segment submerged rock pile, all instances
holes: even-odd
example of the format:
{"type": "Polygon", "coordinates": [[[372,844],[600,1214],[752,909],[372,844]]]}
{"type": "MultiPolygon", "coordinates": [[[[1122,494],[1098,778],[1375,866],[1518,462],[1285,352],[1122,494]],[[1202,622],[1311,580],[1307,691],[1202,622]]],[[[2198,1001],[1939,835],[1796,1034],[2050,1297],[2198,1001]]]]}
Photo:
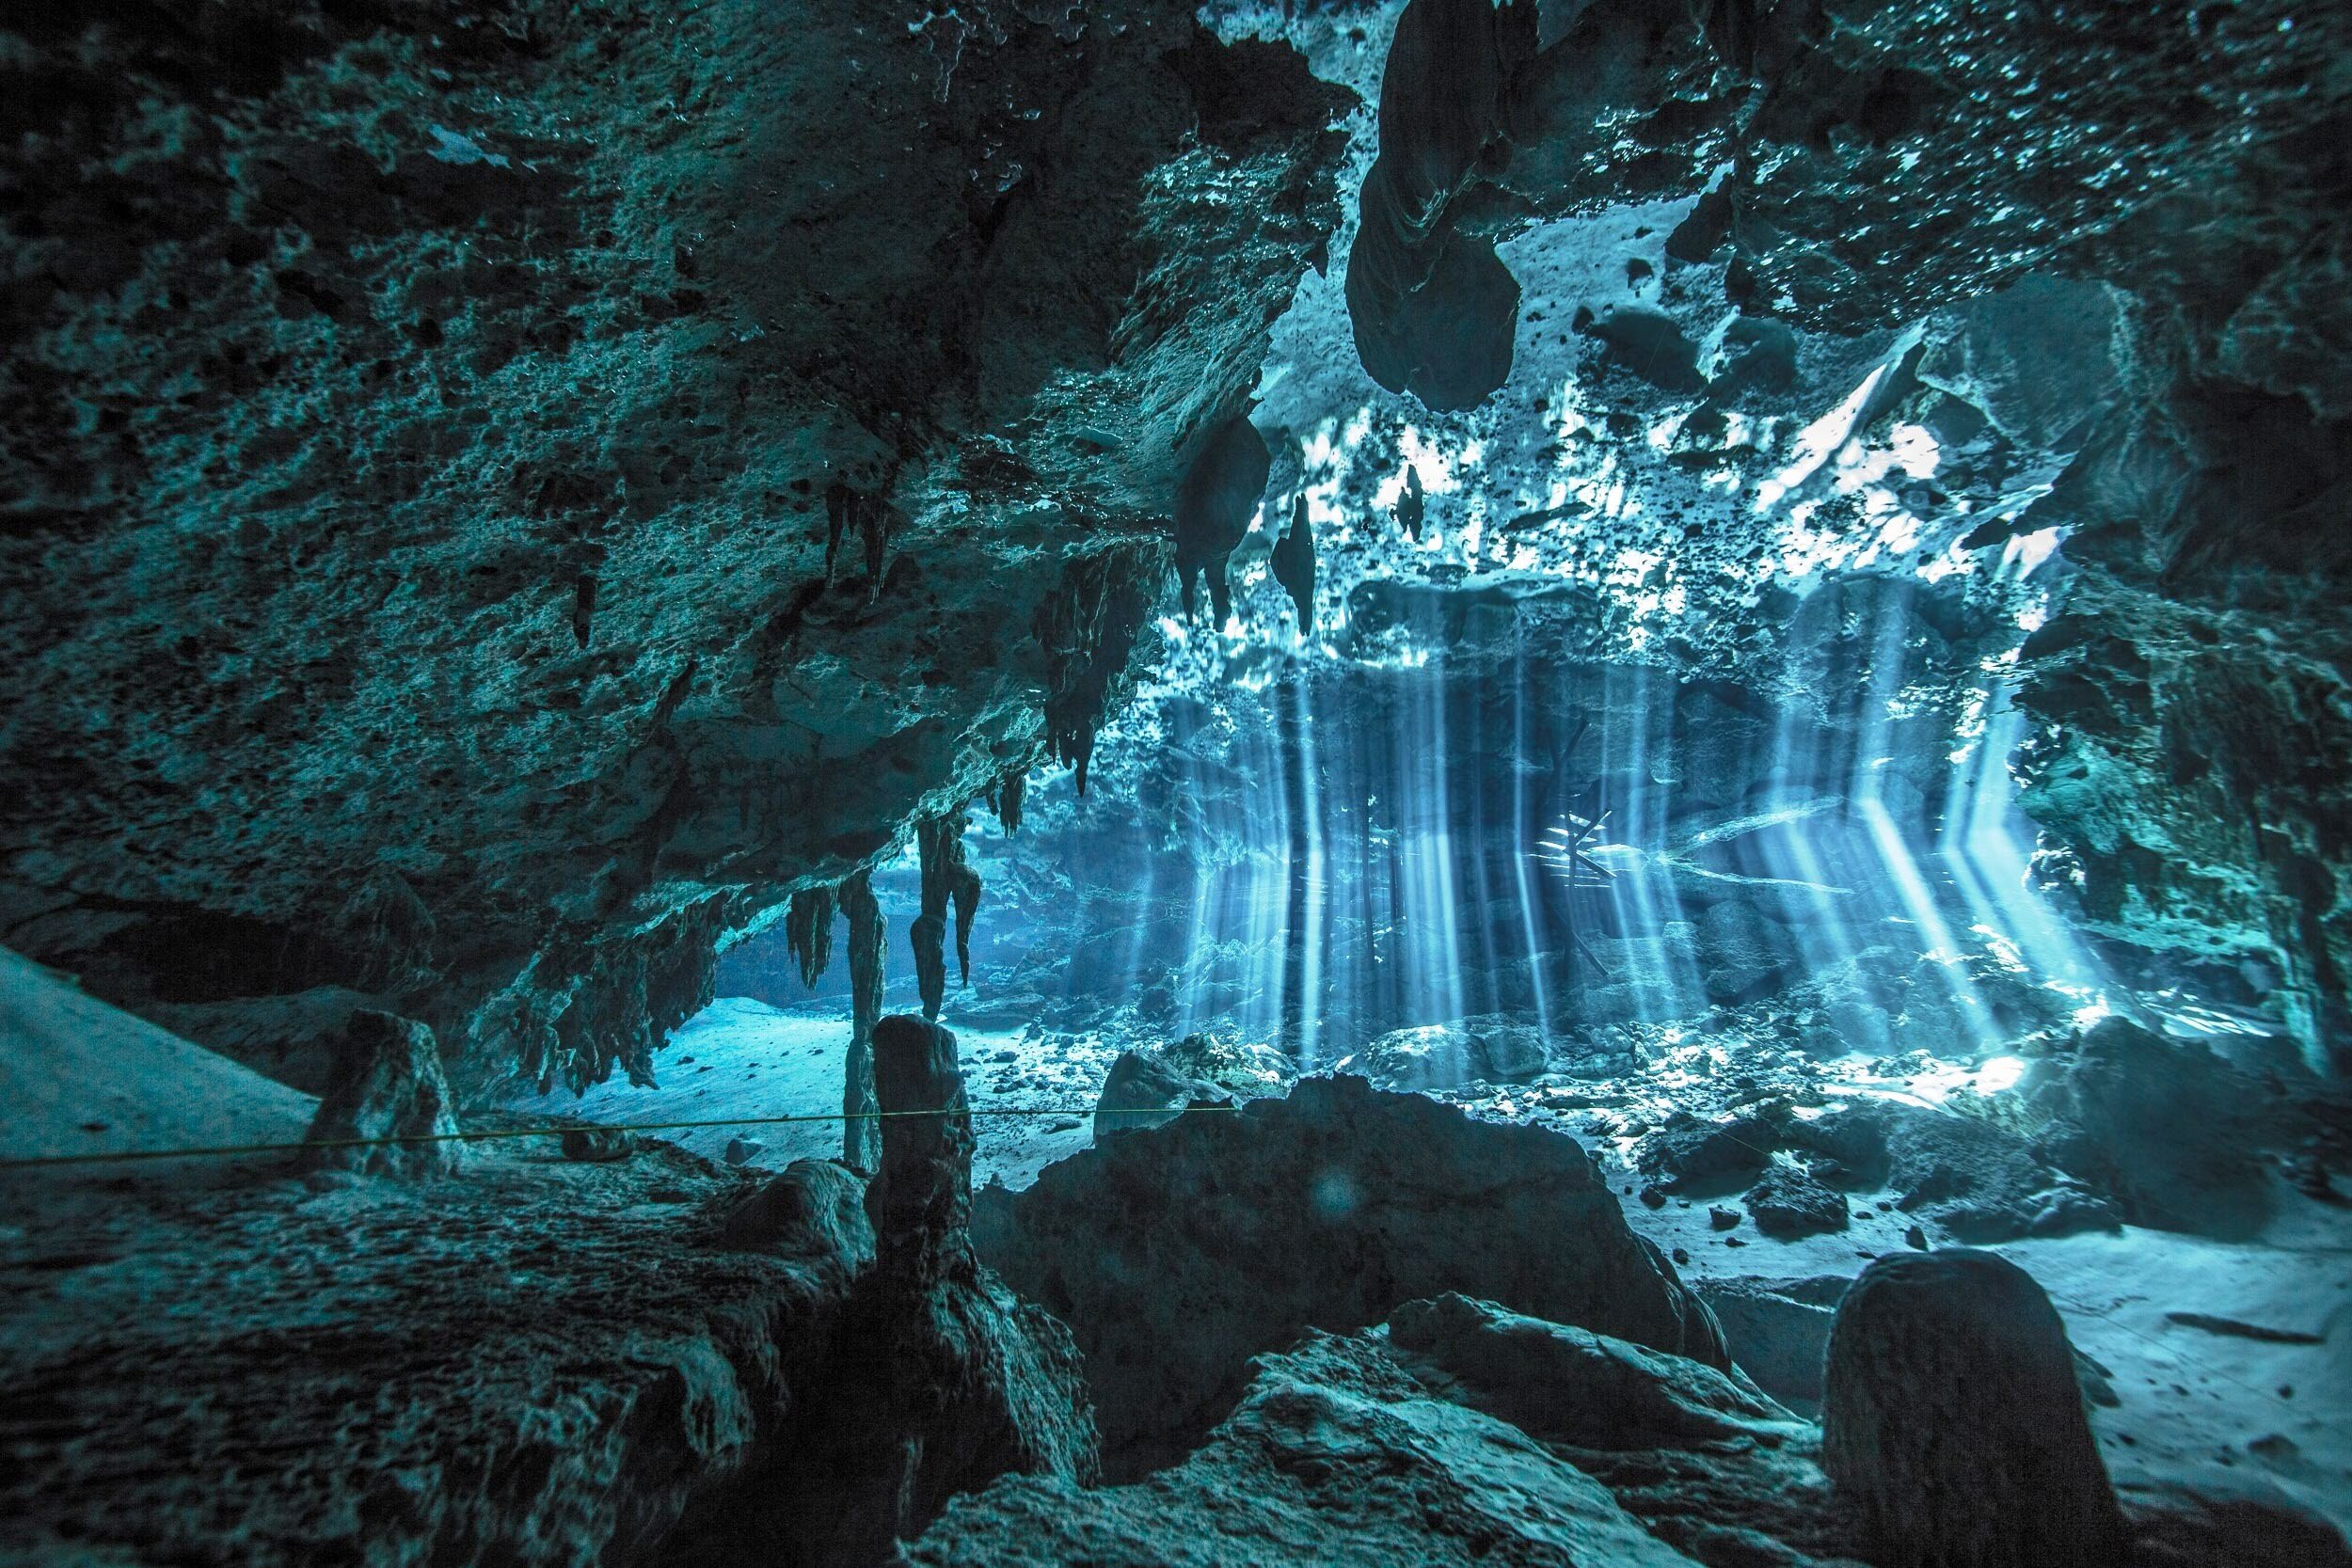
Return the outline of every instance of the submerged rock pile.
{"type": "Polygon", "coordinates": [[[1632,1234],[1607,1185],[1575,1141],[1539,1129],[1483,1124],[1421,1097],[1379,1092],[1359,1078],[1305,1080],[1287,1098],[1252,1100],[1236,1112],[1186,1114],[1167,1126],[1124,1133],[1047,1170],[1022,1193],[983,1188],[974,1208],[978,1254],[1016,1290],[1071,1325],[1097,1401],[1107,1468],[1125,1476],[1181,1457],[1240,1395],[1249,1355],[1284,1346],[1309,1326],[1342,1331],[1381,1323],[1399,1303],[1454,1290],[1719,1367],[1728,1364],[1718,1327],[1658,1251],[1632,1234]]]}

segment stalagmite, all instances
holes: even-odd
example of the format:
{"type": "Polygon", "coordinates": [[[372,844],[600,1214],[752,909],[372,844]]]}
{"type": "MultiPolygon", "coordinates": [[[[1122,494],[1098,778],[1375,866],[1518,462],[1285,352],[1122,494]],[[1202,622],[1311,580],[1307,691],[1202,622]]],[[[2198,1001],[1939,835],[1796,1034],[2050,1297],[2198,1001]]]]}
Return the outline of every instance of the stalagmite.
{"type": "Polygon", "coordinates": [[[814,988],[829,965],[832,947],[832,929],[834,909],[834,894],[831,888],[821,887],[793,893],[786,917],[787,939],[805,984],[814,988]]]}
{"type": "Polygon", "coordinates": [[[926,1018],[937,1019],[946,988],[944,950],[949,907],[952,902],[956,924],[956,943],[961,980],[969,983],[969,939],[971,925],[981,892],[981,880],[966,861],[961,838],[969,808],[961,807],[916,825],[916,841],[921,863],[921,908],[909,932],[916,958],[918,985],[926,1018]]]}
{"type": "Polygon", "coordinates": [[[793,1528],[776,1542],[775,1559],[794,1568],[885,1561],[895,1542],[919,1534],[959,1493],[975,1492],[1006,1473],[1051,1475],[1075,1484],[1093,1481],[1098,1471],[1096,1433],[1080,1360],[1068,1330],[1041,1309],[1016,1299],[977,1259],[969,1232],[973,1134],[954,1034],[927,1021],[901,1015],[881,1021],[876,1032],[877,1078],[884,1119],[879,1168],[865,1196],[877,1255],[845,1304],[828,1368],[809,1400],[818,1420],[782,1479],[793,1528]]]}
{"type": "Polygon", "coordinates": [[[886,934],[879,905],[872,893],[868,871],[861,870],[840,883],[834,895],[849,927],[848,959],[851,989],[852,1032],[846,1061],[843,1107],[845,1116],[845,1164],[870,1172],[878,1167],[881,1148],[873,1064],[873,1035],[882,1012],[886,934]]]}

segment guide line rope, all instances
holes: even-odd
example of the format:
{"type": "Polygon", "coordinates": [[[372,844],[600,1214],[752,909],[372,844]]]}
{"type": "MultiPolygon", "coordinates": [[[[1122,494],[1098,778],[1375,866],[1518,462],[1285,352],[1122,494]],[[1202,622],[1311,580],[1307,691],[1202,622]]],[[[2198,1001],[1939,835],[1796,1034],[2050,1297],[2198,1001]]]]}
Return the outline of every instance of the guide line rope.
{"type": "MultiPolygon", "coordinates": [[[[547,1127],[482,1129],[441,1133],[255,1143],[189,1148],[0,1158],[0,1170],[176,1159],[217,1158],[278,1152],[496,1141],[537,1137],[560,1137],[572,1132],[650,1132],[801,1123],[844,1122],[910,1117],[1092,1117],[1097,1107],[968,1107],[961,1111],[926,1110],[802,1114],[659,1122],[589,1123],[547,1127]]],[[[1198,1103],[1152,1111],[1157,1114],[1239,1110],[1239,1105],[1198,1103]]]]}

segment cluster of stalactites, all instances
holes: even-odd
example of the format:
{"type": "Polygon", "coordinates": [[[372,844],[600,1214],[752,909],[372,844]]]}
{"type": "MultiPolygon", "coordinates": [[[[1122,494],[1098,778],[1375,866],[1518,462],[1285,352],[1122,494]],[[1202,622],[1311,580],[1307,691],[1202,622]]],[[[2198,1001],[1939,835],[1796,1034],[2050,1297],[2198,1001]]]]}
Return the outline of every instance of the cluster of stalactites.
{"type": "Polygon", "coordinates": [[[846,479],[836,478],[828,485],[825,494],[828,527],[826,557],[826,580],[829,585],[834,579],[839,551],[846,532],[854,528],[862,546],[869,600],[880,594],[892,518],[892,507],[886,497],[887,485],[870,492],[852,486],[846,479]]]}
{"type": "Polygon", "coordinates": [[[987,802],[997,816],[1009,837],[1017,833],[1022,820],[1026,783],[1026,769],[1015,769],[1004,775],[988,792],[987,802]]]}
{"type": "Polygon", "coordinates": [[[969,807],[961,805],[942,815],[916,822],[915,836],[921,866],[920,911],[909,932],[916,961],[918,987],[926,1018],[937,1019],[946,990],[944,945],[950,905],[955,914],[956,943],[961,981],[969,984],[969,934],[981,891],[981,879],[966,860],[962,837],[969,807]]]}
{"type": "Polygon", "coordinates": [[[785,921],[787,944],[797,962],[805,985],[814,988],[830,964],[835,894],[830,886],[798,891],[790,898],[785,921]]]}

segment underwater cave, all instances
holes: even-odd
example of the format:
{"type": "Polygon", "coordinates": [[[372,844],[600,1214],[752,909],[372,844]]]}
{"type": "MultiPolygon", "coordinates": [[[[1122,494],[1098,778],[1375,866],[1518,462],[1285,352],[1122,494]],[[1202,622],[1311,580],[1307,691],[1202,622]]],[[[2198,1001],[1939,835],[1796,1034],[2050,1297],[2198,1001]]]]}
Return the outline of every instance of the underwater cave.
{"type": "Polygon", "coordinates": [[[113,0],[0,16],[0,1563],[623,1567],[2352,1568],[2352,10],[2278,0],[113,0]]]}

